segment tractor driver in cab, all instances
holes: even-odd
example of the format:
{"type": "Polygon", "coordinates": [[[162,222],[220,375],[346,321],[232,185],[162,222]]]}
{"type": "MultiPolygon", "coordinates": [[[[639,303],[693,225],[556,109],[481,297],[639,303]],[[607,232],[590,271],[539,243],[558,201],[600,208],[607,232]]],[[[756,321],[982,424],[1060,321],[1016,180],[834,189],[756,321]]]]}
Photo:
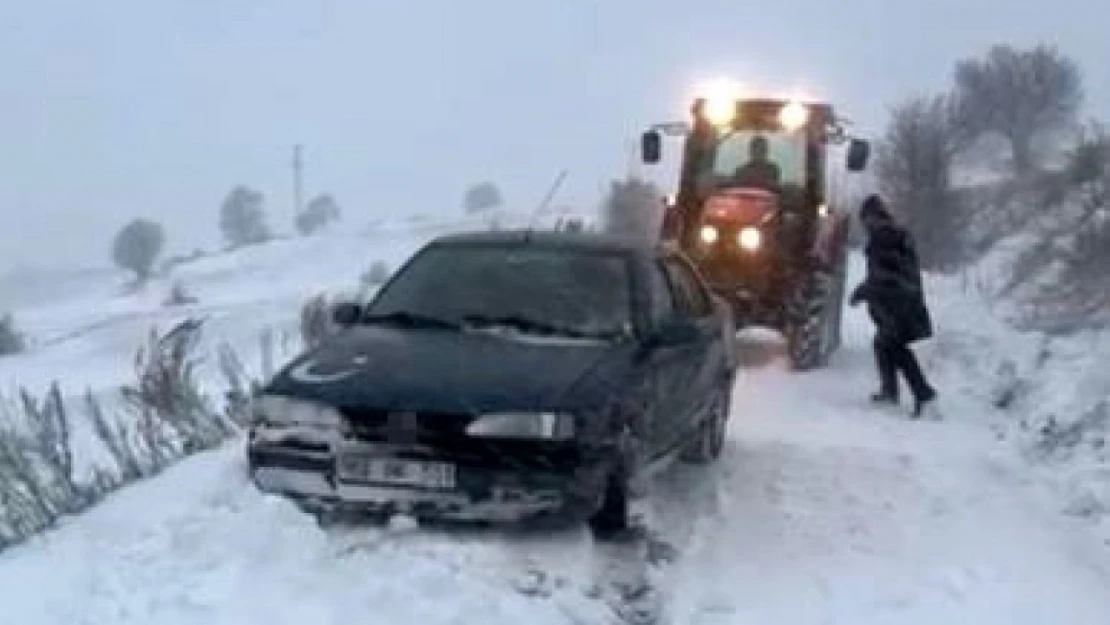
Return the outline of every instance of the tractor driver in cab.
{"type": "Polygon", "coordinates": [[[767,138],[761,135],[756,135],[749,142],[749,161],[736,169],[734,179],[738,185],[751,186],[771,191],[778,191],[781,180],[781,174],[779,166],[768,158],[769,148],[767,138]]]}

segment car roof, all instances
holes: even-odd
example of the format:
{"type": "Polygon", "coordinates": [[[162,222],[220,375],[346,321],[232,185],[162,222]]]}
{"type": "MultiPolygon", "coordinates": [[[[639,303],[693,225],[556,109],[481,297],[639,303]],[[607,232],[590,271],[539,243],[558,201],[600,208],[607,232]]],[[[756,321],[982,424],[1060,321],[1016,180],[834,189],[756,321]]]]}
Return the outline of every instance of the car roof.
{"type": "Polygon", "coordinates": [[[573,232],[519,229],[499,231],[475,231],[444,235],[436,238],[428,245],[449,247],[460,246],[517,246],[524,245],[547,249],[578,250],[584,252],[599,252],[618,253],[644,257],[654,257],[670,249],[659,242],[635,237],[587,232],[573,232]]]}

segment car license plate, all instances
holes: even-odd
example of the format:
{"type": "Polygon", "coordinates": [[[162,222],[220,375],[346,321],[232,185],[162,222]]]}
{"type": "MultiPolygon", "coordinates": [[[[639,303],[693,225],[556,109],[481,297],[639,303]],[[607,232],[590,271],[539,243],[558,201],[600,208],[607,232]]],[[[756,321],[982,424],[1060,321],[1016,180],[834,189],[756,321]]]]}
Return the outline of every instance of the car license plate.
{"type": "Polygon", "coordinates": [[[370,483],[380,483],[399,486],[410,486],[427,488],[446,489],[454,488],[456,481],[456,467],[449,463],[410,460],[406,459],[376,457],[359,454],[348,454],[338,456],[338,477],[343,480],[370,483]]]}

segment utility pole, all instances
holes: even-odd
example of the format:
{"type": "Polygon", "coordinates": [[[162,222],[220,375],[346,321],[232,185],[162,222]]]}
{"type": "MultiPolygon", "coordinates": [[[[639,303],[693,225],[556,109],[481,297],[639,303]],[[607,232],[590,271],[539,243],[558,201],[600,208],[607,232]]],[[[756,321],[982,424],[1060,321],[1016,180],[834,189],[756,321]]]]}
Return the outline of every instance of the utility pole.
{"type": "Polygon", "coordinates": [[[303,169],[302,156],[302,145],[298,144],[294,146],[293,166],[294,184],[294,216],[300,215],[302,204],[302,173],[303,169]]]}

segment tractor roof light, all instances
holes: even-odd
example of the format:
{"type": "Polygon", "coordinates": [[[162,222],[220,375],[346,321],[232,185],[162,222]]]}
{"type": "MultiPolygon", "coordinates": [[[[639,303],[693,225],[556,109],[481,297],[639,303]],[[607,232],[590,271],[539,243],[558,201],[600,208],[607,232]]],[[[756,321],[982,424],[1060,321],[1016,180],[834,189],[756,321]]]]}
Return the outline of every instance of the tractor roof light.
{"type": "Polygon", "coordinates": [[[803,127],[808,123],[810,114],[809,108],[797,101],[791,101],[784,105],[779,113],[779,120],[786,131],[793,132],[803,127]]]}
{"type": "Polygon", "coordinates": [[[698,89],[698,98],[703,103],[699,113],[712,124],[718,126],[726,126],[734,120],[737,114],[737,102],[740,98],[742,91],[739,83],[726,78],[720,78],[705,85],[698,89]]]}
{"type": "Polygon", "coordinates": [[[715,126],[726,126],[731,124],[736,115],[736,102],[733,100],[719,98],[707,99],[703,112],[707,120],[715,126]]]}

